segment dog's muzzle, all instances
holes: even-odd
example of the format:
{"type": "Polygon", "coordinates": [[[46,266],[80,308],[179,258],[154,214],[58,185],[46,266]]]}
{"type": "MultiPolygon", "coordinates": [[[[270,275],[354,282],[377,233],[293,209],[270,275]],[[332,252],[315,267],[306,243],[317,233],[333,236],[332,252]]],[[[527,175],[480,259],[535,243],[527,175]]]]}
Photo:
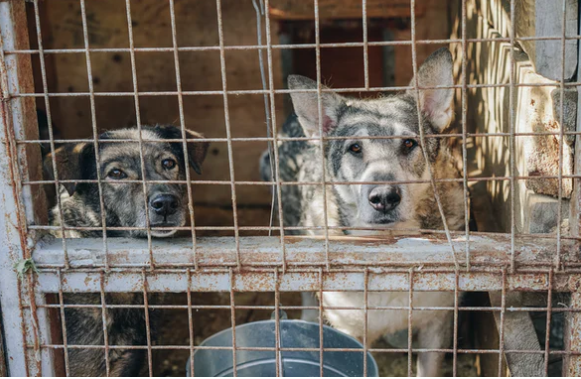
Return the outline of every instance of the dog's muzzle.
{"type": "Polygon", "coordinates": [[[359,206],[360,215],[363,221],[369,224],[387,224],[399,221],[399,214],[398,207],[402,201],[402,195],[401,190],[398,186],[384,185],[368,185],[363,187],[362,197],[359,206]]]}
{"type": "Polygon", "coordinates": [[[158,215],[166,217],[172,215],[176,213],[179,207],[179,199],[175,195],[167,194],[161,194],[151,199],[150,204],[151,209],[158,215]]]}
{"type": "Polygon", "coordinates": [[[399,187],[385,186],[379,186],[374,188],[369,192],[368,199],[370,204],[376,211],[386,213],[393,210],[400,204],[401,200],[401,195],[399,187]]]}
{"type": "MultiPolygon", "coordinates": [[[[152,197],[149,202],[151,228],[161,228],[178,227],[182,226],[184,219],[183,215],[180,213],[181,203],[180,199],[175,195],[166,193],[162,193],[152,197]]],[[[162,230],[152,230],[151,235],[159,238],[168,237],[176,233],[177,230],[164,229],[162,230]]]]}

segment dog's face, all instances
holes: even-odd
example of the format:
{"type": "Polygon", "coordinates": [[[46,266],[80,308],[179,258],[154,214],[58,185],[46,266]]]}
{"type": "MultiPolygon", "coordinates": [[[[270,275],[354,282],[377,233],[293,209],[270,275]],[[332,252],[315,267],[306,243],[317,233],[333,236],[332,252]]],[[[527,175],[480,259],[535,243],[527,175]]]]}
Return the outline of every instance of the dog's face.
{"type": "MultiPolygon", "coordinates": [[[[322,129],[324,136],[332,138],[325,143],[324,149],[329,180],[337,182],[356,182],[361,184],[335,185],[335,190],[341,200],[357,217],[356,223],[362,225],[391,224],[403,223],[414,220],[416,204],[431,184],[368,183],[373,182],[406,182],[429,179],[428,169],[422,149],[426,150],[429,160],[435,160],[439,151],[439,138],[425,138],[426,146],[421,146],[416,94],[414,89],[402,94],[373,100],[361,100],[349,99],[330,92],[322,92],[322,129]],[[401,138],[383,139],[376,137],[388,137],[401,136],[401,138]]],[[[420,89],[419,104],[422,114],[422,127],[425,134],[438,134],[450,124],[452,117],[453,89],[420,89]]],[[[452,58],[448,49],[441,49],[430,56],[418,71],[419,87],[452,86],[452,58]]],[[[317,93],[292,93],[295,111],[306,135],[310,137],[320,137],[317,93]]],[[[290,76],[289,88],[293,90],[312,90],[317,88],[317,82],[299,76],[290,76]]],[[[415,86],[415,78],[410,85],[415,86]]]]}
{"type": "MultiPolygon", "coordinates": [[[[187,188],[185,184],[177,183],[169,183],[165,181],[184,181],[186,172],[183,146],[182,142],[166,142],[167,139],[182,139],[181,129],[173,126],[143,126],[142,133],[142,151],[141,157],[139,142],[114,142],[114,140],[139,140],[138,128],[125,129],[107,132],[100,136],[99,149],[99,171],[102,182],[102,193],[108,226],[135,227],[144,229],[128,232],[131,237],[147,237],[147,214],[152,229],[150,234],[155,237],[167,237],[173,235],[177,230],[155,230],[154,228],[163,228],[180,227],[185,224],[188,205],[187,188]],[[144,174],[146,182],[145,189],[143,182],[144,174]],[[144,166],[142,171],[142,158],[144,166]]],[[[82,179],[97,179],[97,170],[95,149],[93,144],[78,145],[79,155],[79,166],[82,179]]],[[[189,166],[198,173],[206,154],[208,142],[187,142],[187,151],[189,166]]],[[[95,209],[99,209],[99,190],[97,184],[79,183],[74,190],[83,201],[97,202],[95,209]]],[[[186,139],[201,138],[199,134],[186,130],[186,139]]]]}

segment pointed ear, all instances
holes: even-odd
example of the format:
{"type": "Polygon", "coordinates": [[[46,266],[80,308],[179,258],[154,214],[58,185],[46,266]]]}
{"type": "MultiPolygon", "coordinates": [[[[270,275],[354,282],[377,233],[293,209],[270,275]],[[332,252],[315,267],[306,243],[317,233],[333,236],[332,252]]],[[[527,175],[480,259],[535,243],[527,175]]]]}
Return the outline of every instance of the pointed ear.
{"type": "MultiPolygon", "coordinates": [[[[297,116],[306,136],[309,137],[315,137],[319,136],[319,119],[318,94],[314,92],[302,93],[291,93],[294,110],[297,116]]],[[[345,103],[344,98],[334,93],[324,92],[321,95],[322,117],[323,115],[322,123],[323,133],[326,134],[337,126],[340,111],[345,103]]],[[[317,90],[317,82],[305,77],[297,75],[290,75],[288,78],[288,85],[290,90],[317,90]]]]}
{"type": "MultiPolygon", "coordinates": [[[[209,142],[187,142],[188,162],[190,166],[196,173],[201,174],[201,166],[205,158],[209,146],[209,142]]],[[[154,129],[161,138],[168,139],[182,139],[183,137],[181,128],[171,125],[165,125],[163,126],[159,125],[154,127],[154,129]]],[[[196,132],[185,129],[185,139],[200,139],[204,137],[196,132]]],[[[175,148],[183,156],[182,143],[178,142],[171,142],[172,148],[175,148]]]]}
{"type": "MultiPolygon", "coordinates": [[[[451,122],[453,113],[453,102],[454,88],[447,89],[419,89],[419,96],[420,107],[425,117],[440,131],[446,128],[451,122]]],[[[441,48],[429,56],[419,69],[417,74],[418,84],[421,87],[454,86],[453,75],[453,62],[451,52],[446,48],[441,48]]],[[[416,98],[416,89],[411,89],[406,92],[416,98]]],[[[411,88],[416,86],[416,81],[414,77],[410,84],[411,88]]]]}
{"type": "MultiPolygon", "coordinates": [[[[96,165],[93,145],[89,143],[80,143],[76,144],[65,144],[54,151],[54,155],[56,162],[59,180],[96,179],[96,165]]],[[[52,158],[53,154],[49,152],[43,161],[43,173],[45,180],[55,180],[52,158]]],[[[77,189],[77,183],[72,183],[62,183],[62,185],[71,196],[77,189]]]]}
{"type": "MultiPolygon", "coordinates": [[[[202,175],[201,166],[205,159],[209,146],[209,142],[187,142],[188,156],[188,161],[190,166],[197,174],[202,175]]],[[[204,137],[199,133],[185,129],[187,139],[201,139],[204,137]]]]}

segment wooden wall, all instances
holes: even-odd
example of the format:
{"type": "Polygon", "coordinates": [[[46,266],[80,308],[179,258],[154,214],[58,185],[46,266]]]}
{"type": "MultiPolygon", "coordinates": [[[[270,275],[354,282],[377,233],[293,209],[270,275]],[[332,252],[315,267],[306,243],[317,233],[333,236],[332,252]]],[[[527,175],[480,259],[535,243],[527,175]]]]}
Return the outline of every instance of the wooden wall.
{"type": "MultiPolygon", "coordinates": [[[[44,48],[84,48],[84,43],[79,0],[46,0],[40,2],[44,48]]],[[[216,5],[215,0],[175,0],[178,46],[215,46],[219,44],[216,5]]],[[[90,48],[127,48],[129,44],[125,2],[116,0],[86,0],[90,48]]],[[[171,24],[168,2],[156,0],[131,0],[131,10],[135,47],[172,47],[171,24]]],[[[222,90],[219,51],[179,52],[182,86],[187,91],[222,90]]],[[[98,92],[133,92],[130,53],[94,52],[91,56],[94,90],[98,92]]],[[[209,137],[226,137],[223,95],[194,95],[184,97],[186,127],[200,132],[209,137]]],[[[46,55],[49,92],[88,92],[87,66],[84,53],[46,55]]],[[[53,121],[64,139],[92,137],[90,104],[88,96],[78,97],[53,97],[50,102],[53,121]]],[[[139,91],[176,91],[176,82],[173,52],[136,52],[136,68],[139,91]]],[[[233,137],[265,137],[266,129],[262,95],[228,96],[231,132],[233,137]]],[[[200,225],[232,225],[230,185],[195,185],[194,192],[196,207],[196,222],[200,225]]],[[[256,29],[255,12],[250,1],[222,0],[224,41],[226,45],[256,45],[256,29]]],[[[233,50],[225,53],[228,90],[262,89],[256,50],[233,50]]],[[[96,96],[96,118],[99,131],[132,126],[136,124],[134,96],[96,96]]],[[[417,39],[446,39],[449,35],[448,0],[418,0],[417,39]]],[[[268,225],[269,187],[237,185],[236,190],[242,225],[268,225]]],[[[179,123],[178,96],[139,96],[142,124],[179,123]]],[[[258,157],[266,147],[265,142],[236,142],[232,144],[236,180],[258,181],[258,157]]],[[[229,180],[227,143],[212,143],[200,180],[229,180]]],[[[412,77],[410,45],[395,47],[395,81],[397,85],[407,85],[412,77]]],[[[384,22],[393,30],[394,40],[410,40],[409,20],[391,19],[384,22]]],[[[273,50],[274,81],[276,88],[283,88],[281,51],[273,50]]],[[[286,97],[276,96],[277,121],[280,127],[286,116],[284,110],[290,102],[286,97]]],[[[439,46],[418,44],[418,62],[422,61],[439,46]]],[[[279,44],[280,23],[272,19],[272,44],[279,44]]],[[[38,59],[34,58],[36,91],[42,91],[38,59]]],[[[322,12],[322,25],[328,22],[322,12]]],[[[34,48],[36,36],[32,35],[31,40],[34,48]]],[[[42,100],[37,102],[40,109],[44,107],[42,100]]],[[[372,75],[378,75],[374,66],[372,75]]],[[[362,48],[358,53],[362,59],[362,48]]]]}
{"type": "MultiPolygon", "coordinates": [[[[492,84],[505,86],[474,88],[468,89],[467,114],[467,130],[471,133],[510,133],[511,127],[510,91],[508,87],[510,80],[510,55],[514,54],[516,62],[514,73],[515,87],[513,105],[514,129],[515,133],[560,133],[559,83],[539,74],[528,54],[517,45],[512,49],[509,43],[501,40],[507,38],[501,31],[507,29],[506,25],[496,25],[502,20],[510,20],[510,16],[498,16],[506,11],[505,0],[493,0],[489,1],[469,0],[467,4],[466,38],[486,38],[492,41],[467,43],[467,83],[483,85],[492,84]]],[[[540,232],[545,225],[556,224],[557,209],[558,183],[556,179],[530,180],[516,180],[514,194],[510,192],[510,181],[500,179],[510,177],[510,157],[514,153],[516,176],[554,176],[558,175],[559,137],[548,135],[531,136],[523,135],[515,137],[515,151],[511,152],[509,136],[478,136],[470,140],[468,167],[471,176],[496,177],[500,180],[486,180],[486,187],[492,199],[498,230],[509,233],[511,229],[511,199],[514,195],[516,232],[540,232]]],[[[571,96],[576,94],[566,93],[564,125],[566,130],[575,130],[576,100],[570,100],[571,96]]],[[[572,137],[564,138],[563,149],[563,175],[571,175],[573,158],[572,149],[572,137]]],[[[461,45],[454,45],[455,66],[455,76],[461,81],[462,73],[461,67],[462,53],[461,45]]],[[[461,25],[460,0],[457,5],[452,38],[461,38],[461,25]]],[[[563,179],[562,195],[565,200],[571,195],[572,183],[571,179],[563,179]]],[[[461,121],[460,91],[458,91],[457,122],[461,121]]],[[[560,57],[554,57],[554,64],[560,66],[560,57]]],[[[562,217],[568,217],[566,208],[562,217]]]]}

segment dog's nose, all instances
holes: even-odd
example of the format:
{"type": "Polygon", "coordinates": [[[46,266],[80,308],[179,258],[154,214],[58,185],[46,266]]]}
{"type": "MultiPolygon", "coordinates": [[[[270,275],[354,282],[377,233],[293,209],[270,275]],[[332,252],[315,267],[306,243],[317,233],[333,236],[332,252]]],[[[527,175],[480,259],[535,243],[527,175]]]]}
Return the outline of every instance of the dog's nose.
{"type": "Polygon", "coordinates": [[[159,215],[163,215],[165,216],[174,214],[177,211],[179,204],[178,198],[176,196],[169,194],[163,194],[155,197],[150,201],[150,205],[153,210],[159,215]]]}
{"type": "Polygon", "coordinates": [[[401,201],[401,197],[399,188],[395,187],[377,187],[370,191],[368,198],[371,205],[375,210],[383,212],[387,212],[397,207],[401,201]]]}

